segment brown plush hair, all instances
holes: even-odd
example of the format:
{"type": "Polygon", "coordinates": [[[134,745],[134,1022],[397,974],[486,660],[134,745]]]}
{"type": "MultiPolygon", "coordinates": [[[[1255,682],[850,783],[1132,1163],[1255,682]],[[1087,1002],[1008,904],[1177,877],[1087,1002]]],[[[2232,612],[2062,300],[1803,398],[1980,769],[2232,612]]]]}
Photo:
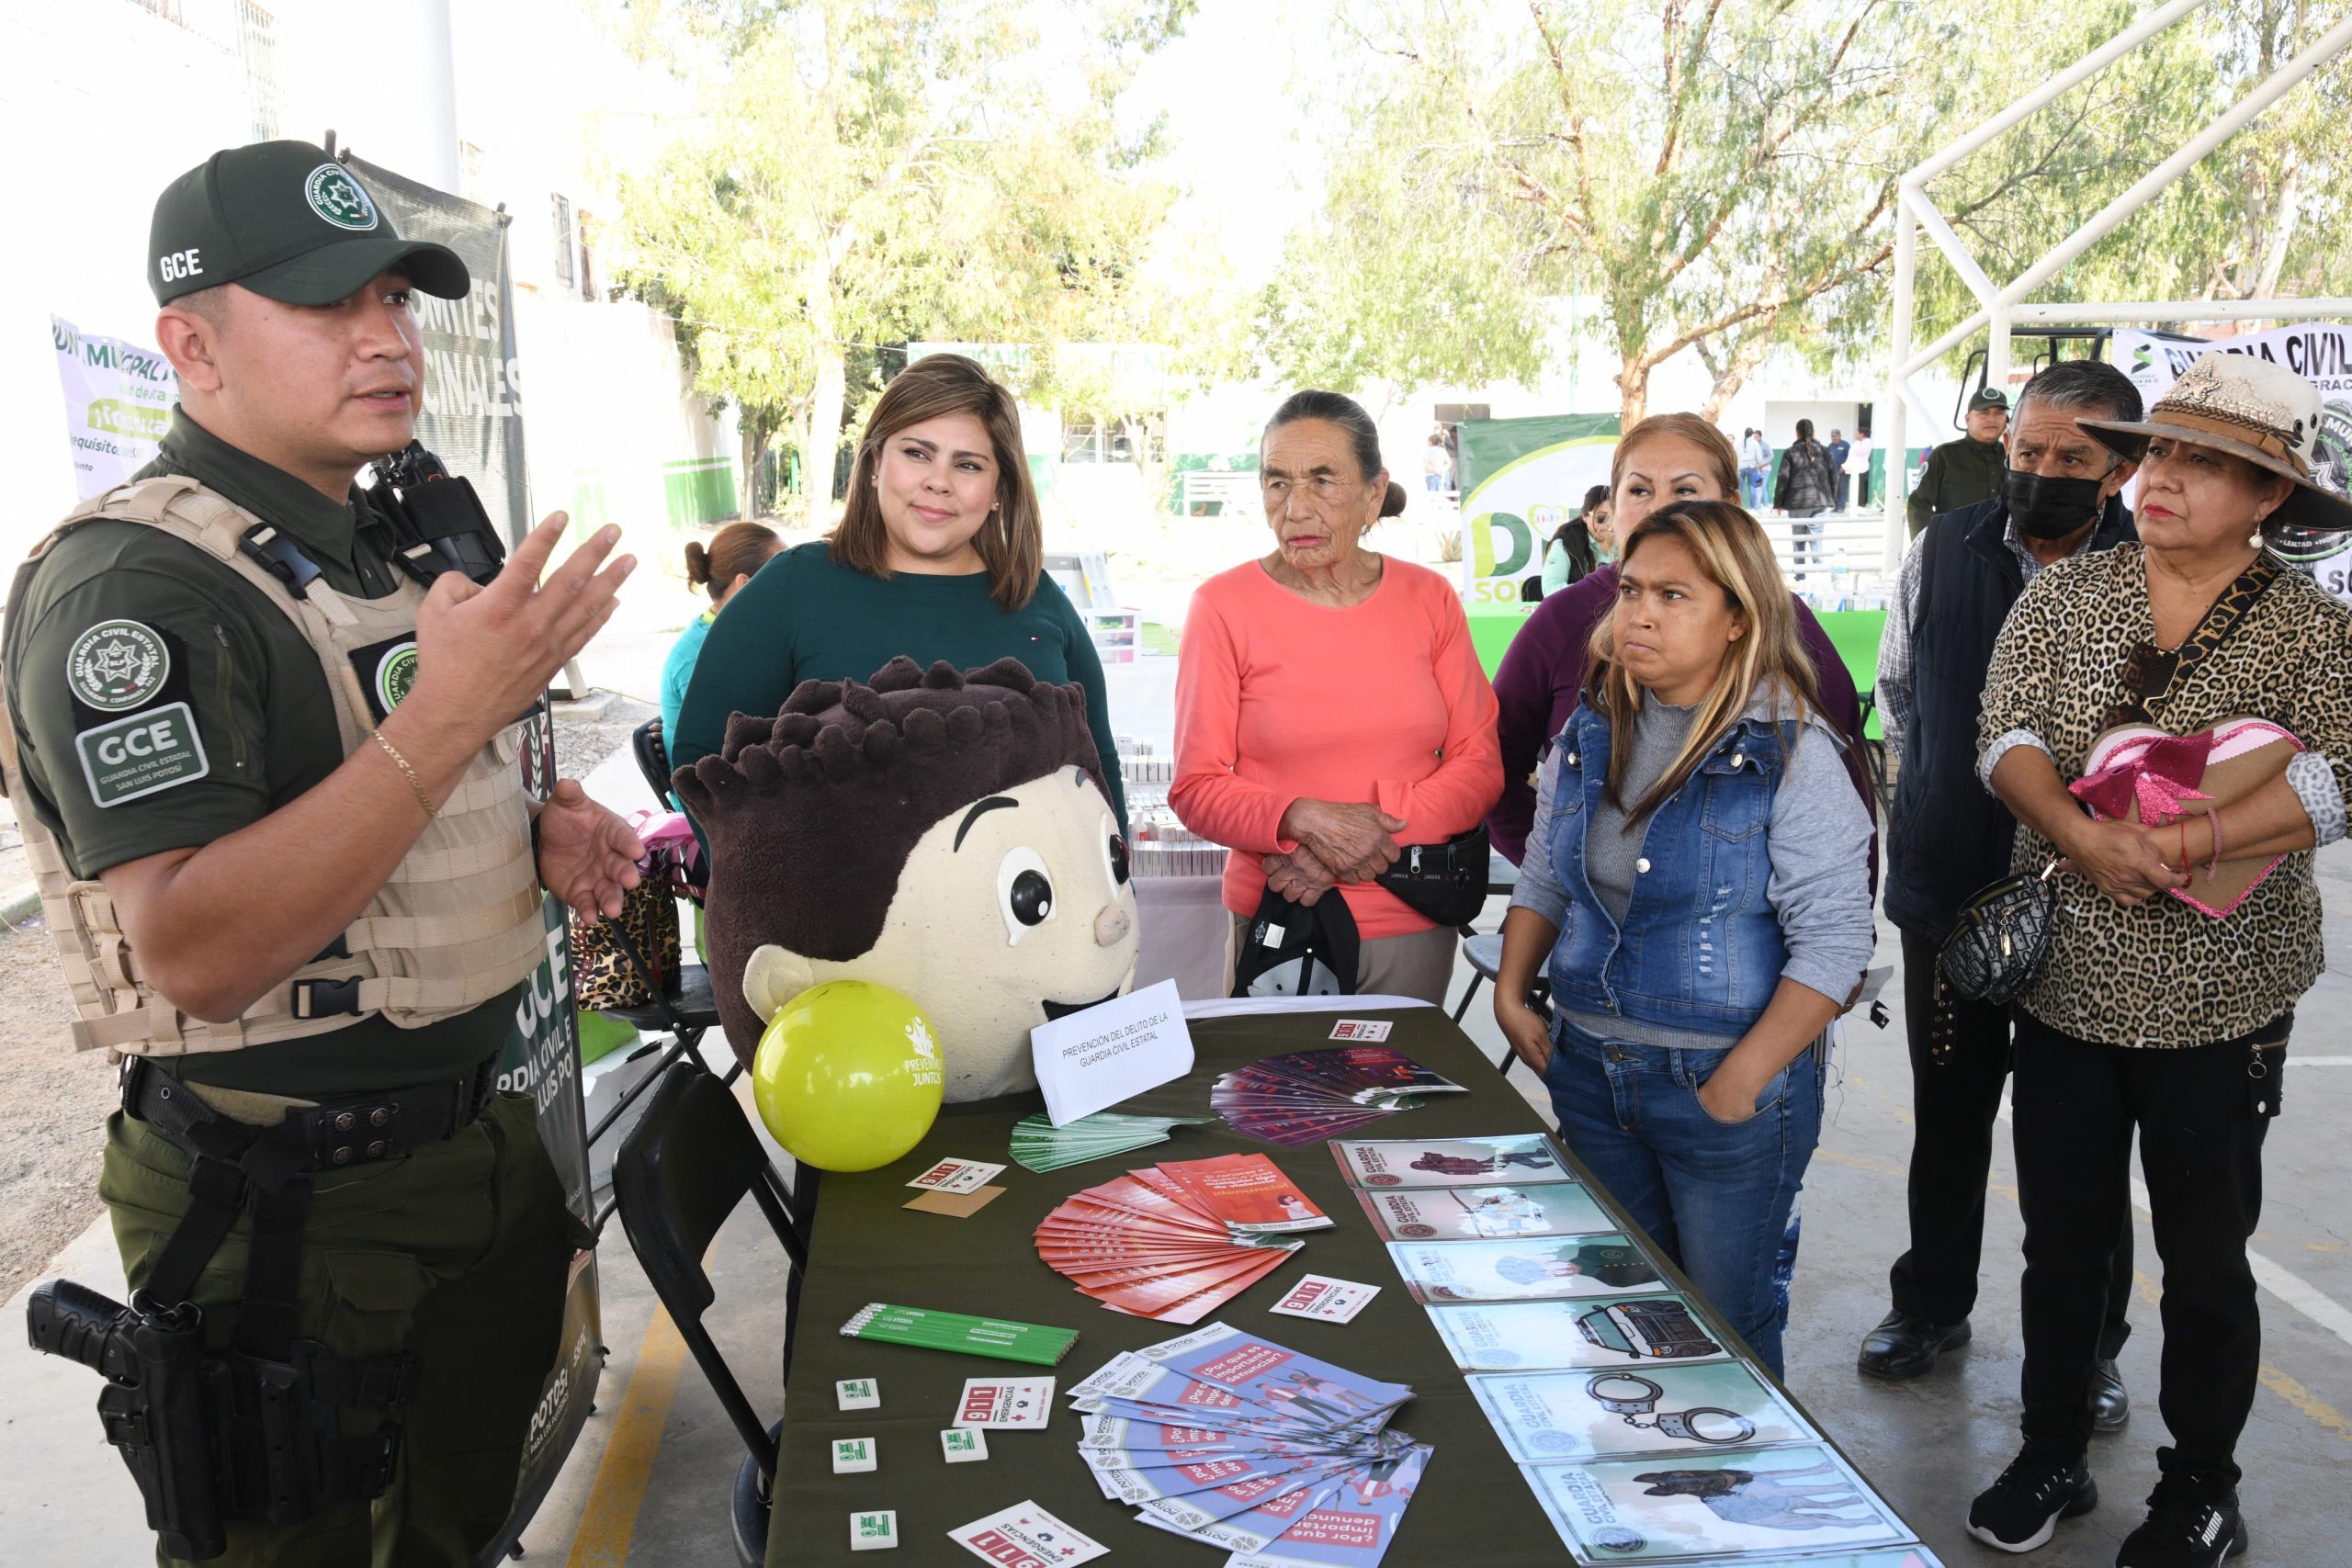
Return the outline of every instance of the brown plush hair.
{"type": "Polygon", "coordinates": [[[866,953],[879,938],[910,853],[927,830],[962,807],[1071,765],[1107,793],[1080,686],[1044,684],[1012,658],[965,673],[942,660],[926,671],[901,655],[870,682],[804,681],[775,716],[730,716],[721,750],[675,772],[672,784],[708,842],[710,867],[707,933],[718,1009],[736,1053],[748,1062],[763,1027],[741,992],[743,969],[754,949],[771,942],[810,959],[842,962],[866,953]]]}

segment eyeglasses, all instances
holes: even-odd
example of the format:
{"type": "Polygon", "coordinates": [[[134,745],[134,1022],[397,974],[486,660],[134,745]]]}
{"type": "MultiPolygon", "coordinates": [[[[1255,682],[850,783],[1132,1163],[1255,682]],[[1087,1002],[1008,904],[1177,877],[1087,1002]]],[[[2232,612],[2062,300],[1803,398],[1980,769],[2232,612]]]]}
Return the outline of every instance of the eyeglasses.
{"type": "Polygon", "coordinates": [[[1271,505],[1286,502],[1295,490],[1307,495],[1317,503],[1332,503],[1361,486],[1326,474],[1297,482],[1283,478],[1268,478],[1261,480],[1261,493],[1265,502],[1271,505]]]}
{"type": "Polygon", "coordinates": [[[2102,720],[2102,729],[2128,724],[2146,724],[2154,722],[2147,706],[2149,700],[2165,695],[2179,666],[2180,650],[2164,650],[2144,640],[2133,644],[2119,676],[2128,699],[2109,707],[2102,720]]]}

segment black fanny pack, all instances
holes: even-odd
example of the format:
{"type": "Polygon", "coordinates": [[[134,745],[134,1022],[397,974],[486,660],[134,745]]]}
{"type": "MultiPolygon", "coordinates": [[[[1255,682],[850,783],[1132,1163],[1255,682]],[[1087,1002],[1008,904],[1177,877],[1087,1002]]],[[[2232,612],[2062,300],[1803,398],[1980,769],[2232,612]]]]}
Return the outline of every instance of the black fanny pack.
{"type": "Polygon", "coordinates": [[[1449,929],[1466,925],[1481,913],[1487,895],[1492,851],[1487,832],[1483,823],[1438,844],[1402,846],[1399,860],[1374,880],[1421,916],[1449,929]]]}

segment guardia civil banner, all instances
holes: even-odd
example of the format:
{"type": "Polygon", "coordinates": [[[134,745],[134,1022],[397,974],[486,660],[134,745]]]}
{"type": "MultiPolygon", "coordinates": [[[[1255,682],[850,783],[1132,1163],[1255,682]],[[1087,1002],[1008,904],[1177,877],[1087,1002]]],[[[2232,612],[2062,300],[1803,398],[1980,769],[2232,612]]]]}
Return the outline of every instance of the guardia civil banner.
{"type": "MultiPolygon", "coordinates": [[[[2227,339],[2211,340],[2117,328],[2111,341],[2111,359],[2139,387],[2145,405],[2152,407],[2195,360],[2213,350],[2249,355],[2283,366],[2318,387],[2324,400],[2317,462],[2318,479],[2339,494],[2352,491],[2352,325],[2308,322],[2227,339]]],[[[2352,601],[2352,534],[2318,534],[2296,530],[2273,542],[2279,554],[2340,599],[2352,601]]]]}
{"type": "Polygon", "coordinates": [[[160,351],[143,343],[83,333],[74,322],[51,316],[52,344],[63,395],[68,445],[74,468],[76,495],[85,499],[127,481],[155,455],[177,395],[175,374],[160,351]]]}
{"type": "Polygon", "coordinates": [[[1462,590],[1467,610],[1518,608],[1521,581],[1542,570],[1542,543],[1578,511],[1588,487],[1606,482],[1621,424],[1615,414],[1570,414],[1465,422],[1458,426],[1463,516],[1462,590]]]}

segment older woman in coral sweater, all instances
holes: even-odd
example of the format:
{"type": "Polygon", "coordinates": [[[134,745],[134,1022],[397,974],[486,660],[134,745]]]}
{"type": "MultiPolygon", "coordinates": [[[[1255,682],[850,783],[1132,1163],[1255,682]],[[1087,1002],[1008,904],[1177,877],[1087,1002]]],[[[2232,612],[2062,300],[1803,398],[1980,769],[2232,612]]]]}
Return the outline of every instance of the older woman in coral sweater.
{"type": "Polygon", "coordinates": [[[1177,767],[1170,805],[1193,831],[1229,848],[1223,902],[1235,918],[1234,952],[1269,891],[1305,907],[1337,890],[1361,938],[1353,989],[1442,1000],[1454,961],[1456,932],[1422,916],[1373,879],[1396,861],[1402,845],[1440,843],[1476,825],[1502,790],[1495,695],[1476,659],[1458,595],[1439,574],[1362,547],[1364,531],[1404,507],[1404,491],[1387,479],[1374,422],[1351,398],[1308,390],[1286,400],[1265,429],[1261,450],[1261,491],[1275,549],[1201,585],[1188,611],[1177,690],[1177,767]]]}

